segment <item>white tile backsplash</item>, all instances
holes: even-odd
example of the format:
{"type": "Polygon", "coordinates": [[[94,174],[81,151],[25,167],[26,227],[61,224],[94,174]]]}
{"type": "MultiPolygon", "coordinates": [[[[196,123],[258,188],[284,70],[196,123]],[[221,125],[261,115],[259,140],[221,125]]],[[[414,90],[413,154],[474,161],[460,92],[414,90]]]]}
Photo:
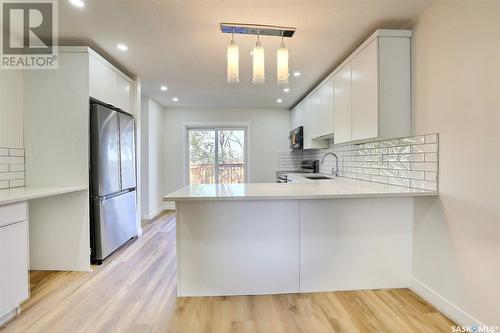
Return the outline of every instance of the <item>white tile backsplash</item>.
{"type": "MultiPolygon", "coordinates": [[[[339,158],[339,172],[341,176],[351,178],[408,187],[431,190],[435,191],[438,187],[438,156],[439,134],[429,134],[418,136],[370,142],[361,144],[350,144],[334,145],[330,141],[330,147],[325,149],[280,152],[277,157],[278,170],[283,171],[300,170],[300,164],[302,160],[311,159],[316,159],[320,160],[325,153],[333,151],[339,158]]],[[[335,166],[335,159],[329,155],[320,166],[320,172],[330,174],[335,166]]]]}
{"type": "Polygon", "coordinates": [[[0,189],[5,189],[25,186],[25,150],[21,148],[16,148],[0,147],[0,189]]]}
{"type": "Polygon", "coordinates": [[[425,155],[423,154],[402,154],[400,155],[399,156],[399,160],[402,161],[418,162],[422,162],[425,161],[425,155]]]}
{"type": "Polygon", "coordinates": [[[9,151],[9,155],[12,156],[24,156],[24,149],[10,148],[9,151]]]}
{"type": "Polygon", "coordinates": [[[411,166],[411,170],[424,171],[430,171],[437,172],[437,163],[435,162],[421,162],[423,163],[417,162],[413,163],[412,161],[411,166]]]}

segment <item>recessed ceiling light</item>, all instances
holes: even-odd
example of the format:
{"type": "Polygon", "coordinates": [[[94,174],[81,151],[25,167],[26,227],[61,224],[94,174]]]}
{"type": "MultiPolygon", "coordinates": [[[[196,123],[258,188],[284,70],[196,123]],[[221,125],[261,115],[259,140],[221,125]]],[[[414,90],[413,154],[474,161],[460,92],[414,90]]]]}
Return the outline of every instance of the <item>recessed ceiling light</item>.
{"type": "Polygon", "coordinates": [[[286,93],[290,92],[290,88],[287,87],[283,89],[283,92],[286,93]]]}
{"type": "Polygon", "coordinates": [[[161,86],[160,90],[161,88],[161,91],[167,91],[168,90],[167,86],[161,86]]]}
{"type": "Polygon", "coordinates": [[[124,44],[118,44],[117,47],[120,51],[127,51],[128,49],[128,47],[124,44]]]}
{"type": "Polygon", "coordinates": [[[283,100],[279,98],[275,101],[278,103],[282,103],[283,101],[283,100]]]}
{"type": "Polygon", "coordinates": [[[296,77],[297,77],[301,76],[301,72],[297,71],[295,71],[294,73],[293,71],[293,76],[296,77]]]}
{"type": "Polygon", "coordinates": [[[82,8],[86,5],[85,4],[82,0],[69,0],[70,3],[74,6],[78,8],[82,8]]]}
{"type": "Polygon", "coordinates": [[[172,100],[173,102],[177,102],[180,100],[176,97],[173,97],[172,100]]]}

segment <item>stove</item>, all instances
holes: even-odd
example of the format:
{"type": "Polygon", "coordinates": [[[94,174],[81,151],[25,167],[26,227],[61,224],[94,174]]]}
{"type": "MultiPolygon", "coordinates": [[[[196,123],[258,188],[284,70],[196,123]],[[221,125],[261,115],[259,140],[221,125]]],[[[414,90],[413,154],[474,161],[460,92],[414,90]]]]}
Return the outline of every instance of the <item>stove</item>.
{"type": "Polygon", "coordinates": [[[293,173],[318,173],[319,171],[319,160],[305,160],[301,162],[301,168],[300,170],[288,171],[278,171],[276,174],[276,182],[279,183],[286,183],[290,182],[287,175],[293,173]]]}

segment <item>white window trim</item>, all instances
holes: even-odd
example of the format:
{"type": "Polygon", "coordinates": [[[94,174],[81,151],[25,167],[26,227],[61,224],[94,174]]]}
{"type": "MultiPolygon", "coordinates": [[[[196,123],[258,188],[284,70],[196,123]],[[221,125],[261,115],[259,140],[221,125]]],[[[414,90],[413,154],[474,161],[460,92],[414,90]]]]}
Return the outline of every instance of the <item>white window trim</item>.
{"type": "Polygon", "coordinates": [[[183,123],[183,131],[182,150],[184,155],[182,168],[183,174],[183,180],[184,186],[189,185],[189,174],[188,170],[189,164],[189,139],[188,134],[189,129],[193,129],[197,128],[201,129],[205,128],[210,129],[222,129],[226,128],[229,129],[234,128],[245,129],[245,163],[246,167],[245,172],[245,183],[249,182],[251,178],[250,151],[250,123],[244,122],[190,122],[188,123],[183,123]]]}

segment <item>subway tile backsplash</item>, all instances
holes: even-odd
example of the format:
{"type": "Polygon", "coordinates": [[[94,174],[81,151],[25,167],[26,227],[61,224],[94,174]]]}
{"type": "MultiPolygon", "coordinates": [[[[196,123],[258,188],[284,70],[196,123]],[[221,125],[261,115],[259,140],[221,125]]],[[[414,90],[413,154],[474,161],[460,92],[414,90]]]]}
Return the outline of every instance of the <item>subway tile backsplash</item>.
{"type": "Polygon", "coordinates": [[[21,148],[14,148],[0,147],[0,189],[5,189],[25,186],[25,150],[21,148]]]}
{"type": "MultiPolygon", "coordinates": [[[[279,171],[291,171],[300,170],[300,164],[302,160],[311,159],[321,160],[324,153],[333,152],[339,157],[339,170],[340,176],[344,177],[415,188],[437,191],[438,187],[438,152],[439,138],[438,134],[424,135],[358,144],[334,145],[330,142],[330,147],[325,149],[294,151],[282,152],[278,154],[277,167],[279,171]]],[[[320,172],[330,174],[335,166],[334,157],[328,156],[320,167],[320,172]]]]}

